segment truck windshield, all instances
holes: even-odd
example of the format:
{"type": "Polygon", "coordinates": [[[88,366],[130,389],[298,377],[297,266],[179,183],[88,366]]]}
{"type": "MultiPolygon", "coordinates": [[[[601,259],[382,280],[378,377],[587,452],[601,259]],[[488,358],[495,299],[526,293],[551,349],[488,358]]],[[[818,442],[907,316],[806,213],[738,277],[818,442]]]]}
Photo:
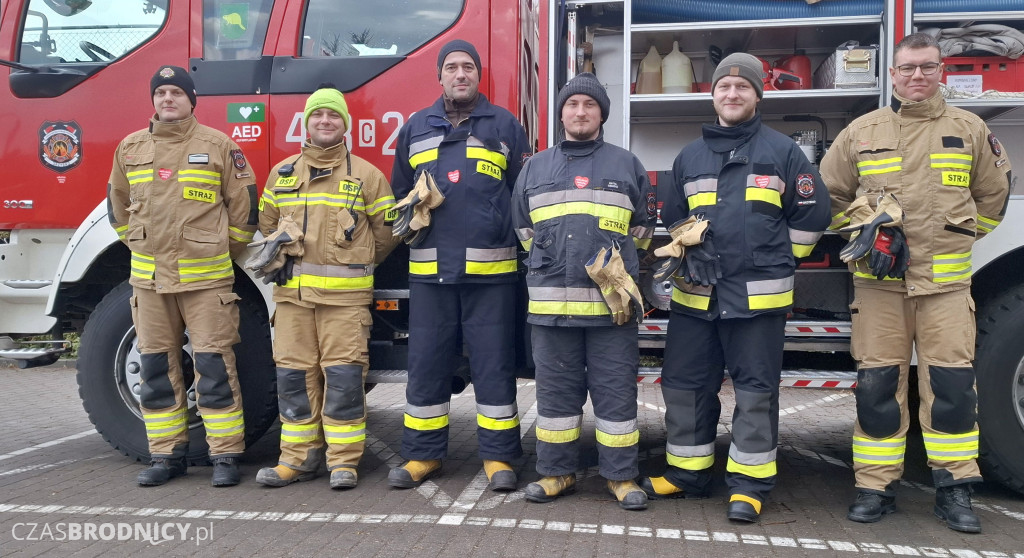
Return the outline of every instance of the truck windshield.
{"type": "Polygon", "coordinates": [[[66,63],[95,62],[108,63],[127,54],[156,34],[165,21],[167,0],[104,0],[100,1],[78,0],[30,0],[22,31],[18,62],[31,65],[52,65],[66,63]]]}
{"type": "Polygon", "coordinates": [[[303,25],[303,35],[300,56],[305,57],[339,57],[398,56],[406,55],[436,36],[455,22],[463,7],[463,0],[394,0],[390,1],[338,0],[310,0],[303,25]]]}

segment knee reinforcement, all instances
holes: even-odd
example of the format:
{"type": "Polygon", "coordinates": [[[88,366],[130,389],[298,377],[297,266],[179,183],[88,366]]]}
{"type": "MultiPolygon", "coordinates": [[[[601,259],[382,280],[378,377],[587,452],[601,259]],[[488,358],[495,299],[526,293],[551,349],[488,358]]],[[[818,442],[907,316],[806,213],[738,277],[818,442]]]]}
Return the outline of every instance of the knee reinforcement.
{"type": "Polygon", "coordinates": [[[337,365],[325,367],[326,380],[324,414],[329,417],[336,420],[353,420],[362,418],[364,413],[364,393],[362,373],[363,369],[361,365],[337,365]]]}
{"type": "Polygon", "coordinates": [[[195,353],[195,364],[199,377],[197,389],[198,393],[198,405],[205,408],[218,409],[229,407],[235,404],[223,356],[218,353],[195,353]]]}
{"type": "Polygon", "coordinates": [[[972,430],[977,418],[977,395],[974,388],[974,371],[972,367],[947,367],[929,366],[930,384],[934,397],[931,409],[931,426],[937,431],[954,434],[964,433],[972,430]]]}
{"type": "Polygon", "coordinates": [[[142,381],[140,385],[140,398],[142,406],[151,409],[162,409],[173,406],[175,402],[175,392],[168,376],[169,370],[168,353],[141,354],[141,361],[142,367],[141,371],[142,381]]]}
{"type": "Polygon", "coordinates": [[[277,380],[279,411],[282,417],[295,421],[309,419],[311,415],[311,407],[306,387],[306,370],[277,367],[277,380]]]}
{"type": "Polygon", "coordinates": [[[863,368],[858,370],[858,382],[855,392],[856,396],[857,418],[864,432],[874,438],[886,438],[896,433],[900,429],[901,413],[896,396],[899,382],[900,370],[899,366],[885,366],[887,367],[863,368]]]}

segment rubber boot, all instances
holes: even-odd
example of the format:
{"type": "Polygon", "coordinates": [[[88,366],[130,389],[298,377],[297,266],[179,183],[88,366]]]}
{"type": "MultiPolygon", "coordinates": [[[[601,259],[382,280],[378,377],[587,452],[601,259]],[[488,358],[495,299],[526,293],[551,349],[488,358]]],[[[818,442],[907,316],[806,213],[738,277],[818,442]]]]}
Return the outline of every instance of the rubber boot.
{"type": "Polygon", "coordinates": [[[388,476],[388,482],[391,487],[400,488],[415,488],[421,485],[423,482],[440,474],[442,465],[441,460],[410,460],[401,466],[391,469],[388,476]]]}
{"type": "Polygon", "coordinates": [[[756,499],[742,494],[732,494],[727,508],[727,517],[729,520],[747,523],[752,523],[757,521],[762,507],[762,503],[756,499]]]}
{"type": "Polygon", "coordinates": [[[852,521],[864,523],[871,523],[879,521],[883,515],[895,512],[894,497],[886,496],[875,493],[863,491],[859,491],[856,499],[854,503],[850,505],[847,518],[852,521]]]}
{"type": "Polygon", "coordinates": [[[656,500],[661,499],[672,499],[676,498],[697,499],[703,499],[709,496],[705,493],[685,492],[683,488],[679,488],[663,476],[661,477],[648,477],[642,478],[639,484],[639,488],[645,492],[648,498],[656,500]]]}
{"type": "Polygon", "coordinates": [[[358,474],[355,468],[349,467],[340,467],[331,471],[330,480],[330,485],[332,489],[348,489],[356,487],[358,482],[358,474]]]}
{"type": "Polygon", "coordinates": [[[608,490],[617,500],[621,508],[628,510],[645,510],[648,506],[648,498],[646,493],[632,480],[627,480],[619,481],[607,480],[607,486],[608,490]]]}
{"type": "Polygon", "coordinates": [[[281,487],[295,482],[306,481],[314,479],[317,475],[316,471],[302,471],[280,464],[274,467],[265,467],[260,469],[256,476],[256,482],[270,487],[281,487]]]}
{"type": "Polygon", "coordinates": [[[489,489],[493,491],[513,491],[516,489],[517,477],[509,463],[500,461],[488,460],[484,460],[483,463],[485,472],[489,481],[489,489]]]}
{"type": "Polygon", "coordinates": [[[936,503],[934,509],[934,514],[945,522],[949,528],[957,531],[969,533],[980,533],[982,529],[979,517],[973,512],[969,486],[965,484],[946,487],[941,487],[936,490],[936,503]]]}
{"type": "Polygon", "coordinates": [[[524,491],[525,499],[532,502],[547,503],[560,496],[574,493],[576,489],[576,477],[573,472],[572,474],[552,477],[544,477],[537,481],[529,484],[525,487],[524,491]]]}
{"type": "Polygon", "coordinates": [[[185,458],[174,459],[157,457],[151,460],[151,466],[138,474],[137,481],[140,486],[159,486],[164,484],[173,478],[186,475],[187,471],[187,463],[185,458]]]}
{"type": "Polygon", "coordinates": [[[234,486],[240,484],[240,474],[235,457],[218,457],[212,458],[213,470],[211,481],[211,485],[215,487],[221,487],[234,486]]]}

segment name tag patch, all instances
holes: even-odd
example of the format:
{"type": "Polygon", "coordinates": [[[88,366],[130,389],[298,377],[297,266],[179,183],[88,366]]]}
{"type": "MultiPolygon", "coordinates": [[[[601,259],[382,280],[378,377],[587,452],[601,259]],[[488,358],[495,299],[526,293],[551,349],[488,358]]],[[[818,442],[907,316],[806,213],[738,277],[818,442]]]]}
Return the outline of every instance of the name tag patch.
{"type": "Polygon", "coordinates": [[[183,191],[183,197],[186,199],[210,203],[216,203],[216,192],[214,191],[193,187],[185,187],[183,191]]]}
{"type": "Polygon", "coordinates": [[[607,218],[601,218],[599,221],[599,228],[605,230],[616,232],[625,235],[627,234],[628,228],[627,223],[607,218]]]}
{"type": "Polygon", "coordinates": [[[501,180],[502,176],[501,168],[487,161],[477,161],[476,172],[488,175],[496,179],[501,180]]]}
{"type": "Polygon", "coordinates": [[[205,153],[199,153],[197,154],[188,154],[188,164],[209,164],[209,155],[205,153]]]}
{"type": "Polygon", "coordinates": [[[942,171],[942,184],[945,185],[961,187],[969,187],[970,183],[970,176],[967,172],[949,171],[942,171]]]}

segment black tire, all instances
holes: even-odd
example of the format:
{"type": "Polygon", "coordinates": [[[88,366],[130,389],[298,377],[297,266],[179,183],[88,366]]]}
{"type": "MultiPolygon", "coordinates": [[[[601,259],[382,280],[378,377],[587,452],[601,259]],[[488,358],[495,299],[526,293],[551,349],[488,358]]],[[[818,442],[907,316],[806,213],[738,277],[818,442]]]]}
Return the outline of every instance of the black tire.
{"type": "Polygon", "coordinates": [[[977,375],[979,418],[981,437],[980,458],[986,480],[995,480],[1020,493],[1024,493],[1024,346],[1019,339],[1024,327],[1024,287],[1018,286],[990,301],[978,313],[978,334],[975,366],[977,375]]]}
{"type": "MultiPolygon", "coordinates": [[[[136,461],[149,461],[148,445],[137,397],[130,386],[137,383],[138,350],[129,304],[133,288],[125,281],[109,292],[90,315],[82,334],[77,369],[79,392],[87,415],[98,431],[111,446],[136,461]]],[[[264,311],[253,300],[239,299],[241,343],[235,346],[236,360],[244,407],[247,446],[251,445],[268,430],[278,415],[276,391],[276,373],[273,360],[269,324],[264,311]]],[[[199,465],[208,461],[208,448],[201,420],[196,413],[194,403],[190,402],[189,423],[189,462],[199,465]]],[[[187,353],[190,346],[186,344],[183,365],[187,386],[192,384],[191,358],[187,353]]]]}

